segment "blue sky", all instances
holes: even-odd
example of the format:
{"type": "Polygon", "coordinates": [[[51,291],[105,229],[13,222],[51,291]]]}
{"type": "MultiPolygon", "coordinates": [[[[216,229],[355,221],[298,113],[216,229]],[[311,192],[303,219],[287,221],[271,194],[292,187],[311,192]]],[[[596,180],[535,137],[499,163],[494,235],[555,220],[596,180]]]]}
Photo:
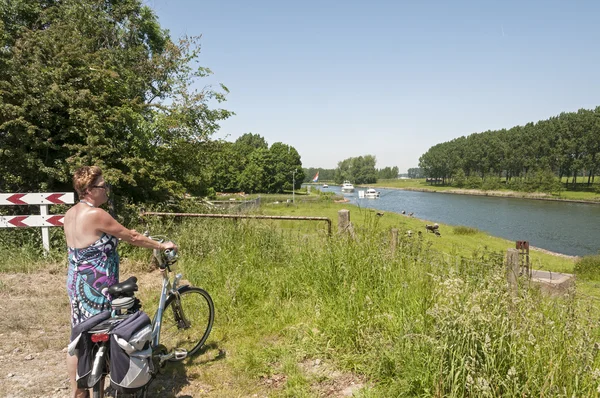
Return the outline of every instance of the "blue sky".
{"type": "Polygon", "coordinates": [[[145,0],[146,4],[156,11],[163,28],[169,29],[173,38],[185,35],[202,35],[200,63],[215,72],[210,78],[200,81],[200,85],[224,83],[231,91],[222,107],[236,112],[235,116],[221,124],[221,132],[214,137],[232,140],[247,132],[260,134],[270,143],[281,142],[294,146],[301,155],[304,167],[335,168],[340,160],[368,154],[377,156],[377,168],[398,166],[401,172],[418,165],[418,158],[435,144],[473,133],[516,126],[580,108],[594,108],[600,104],[600,53],[597,46],[600,41],[600,1],[511,1],[464,1],[458,0],[436,1],[312,1],[145,0]]]}

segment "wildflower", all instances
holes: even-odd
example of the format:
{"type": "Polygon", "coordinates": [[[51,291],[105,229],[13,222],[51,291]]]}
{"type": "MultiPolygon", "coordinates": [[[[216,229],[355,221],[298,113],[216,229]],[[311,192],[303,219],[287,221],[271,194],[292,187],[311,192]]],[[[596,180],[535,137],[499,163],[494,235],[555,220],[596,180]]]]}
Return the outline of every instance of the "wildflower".
{"type": "Polygon", "coordinates": [[[472,385],[474,381],[471,375],[469,373],[466,378],[466,382],[467,386],[468,386],[472,385]]]}
{"type": "Polygon", "coordinates": [[[482,392],[485,394],[490,392],[490,387],[489,383],[486,379],[482,377],[478,377],[477,380],[477,388],[482,392]]]}

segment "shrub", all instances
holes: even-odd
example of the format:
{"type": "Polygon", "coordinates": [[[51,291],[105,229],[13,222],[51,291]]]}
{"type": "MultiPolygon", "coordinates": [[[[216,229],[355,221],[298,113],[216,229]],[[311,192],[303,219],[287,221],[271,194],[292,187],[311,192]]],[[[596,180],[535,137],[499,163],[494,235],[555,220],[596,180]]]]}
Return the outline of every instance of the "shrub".
{"type": "Polygon", "coordinates": [[[600,255],[584,256],[579,260],[577,262],[574,268],[574,271],[577,276],[583,279],[587,279],[600,280],[600,255]]]}
{"type": "Polygon", "coordinates": [[[482,183],[482,189],[485,190],[497,190],[501,188],[502,187],[501,185],[500,178],[495,176],[489,175],[487,176],[486,176],[482,183]]]}
{"type": "Polygon", "coordinates": [[[455,226],[453,230],[454,234],[459,235],[472,235],[476,234],[480,232],[477,228],[465,226],[455,226]]]}
{"type": "Polygon", "coordinates": [[[465,173],[463,169],[458,169],[454,174],[453,176],[453,180],[452,185],[456,187],[461,188],[465,185],[466,181],[466,177],[465,173]]]}
{"type": "Polygon", "coordinates": [[[525,190],[525,187],[522,179],[518,177],[513,177],[515,178],[512,178],[506,182],[506,188],[516,191],[521,191],[525,190]]]}
{"type": "Polygon", "coordinates": [[[482,180],[479,176],[472,175],[467,178],[465,185],[466,188],[473,189],[481,189],[482,185],[482,180]]]}

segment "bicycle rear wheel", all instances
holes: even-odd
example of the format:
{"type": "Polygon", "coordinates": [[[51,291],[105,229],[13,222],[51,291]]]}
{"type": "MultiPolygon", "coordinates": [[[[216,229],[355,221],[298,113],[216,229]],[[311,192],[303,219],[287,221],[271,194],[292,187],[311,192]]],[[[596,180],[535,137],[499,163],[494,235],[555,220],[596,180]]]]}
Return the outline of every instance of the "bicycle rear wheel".
{"type": "MultiPolygon", "coordinates": [[[[195,354],[202,346],[206,341],[210,333],[214,320],[214,305],[211,297],[205,290],[195,287],[184,286],[176,294],[170,295],[166,302],[161,326],[160,343],[164,345],[170,353],[173,349],[182,349],[186,351],[188,356],[195,354]]],[[[174,356],[170,361],[179,361],[174,356]]]]}

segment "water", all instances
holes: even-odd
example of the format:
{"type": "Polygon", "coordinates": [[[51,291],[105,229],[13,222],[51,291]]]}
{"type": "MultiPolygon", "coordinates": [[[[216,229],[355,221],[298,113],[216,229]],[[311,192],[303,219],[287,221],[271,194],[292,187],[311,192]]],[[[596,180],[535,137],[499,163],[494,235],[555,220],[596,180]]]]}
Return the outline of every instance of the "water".
{"type": "MultiPolygon", "coordinates": [[[[581,256],[600,253],[600,205],[510,198],[476,196],[386,189],[377,189],[381,194],[380,199],[358,199],[358,190],[366,190],[366,188],[356,188],[353,194],[343,194],[353,204],[363,207],[400,213],[404,210],[407,214],[412,212],[416,218],[453,225],[460,225],[474,227],[495,236],[502,237],[512,241],[527,240],[533,246],[564,254],[581,256]]],[[[313,186],[312,189],[341,193],[340,186],[331,186],[325,189],[313,186]]]]}

